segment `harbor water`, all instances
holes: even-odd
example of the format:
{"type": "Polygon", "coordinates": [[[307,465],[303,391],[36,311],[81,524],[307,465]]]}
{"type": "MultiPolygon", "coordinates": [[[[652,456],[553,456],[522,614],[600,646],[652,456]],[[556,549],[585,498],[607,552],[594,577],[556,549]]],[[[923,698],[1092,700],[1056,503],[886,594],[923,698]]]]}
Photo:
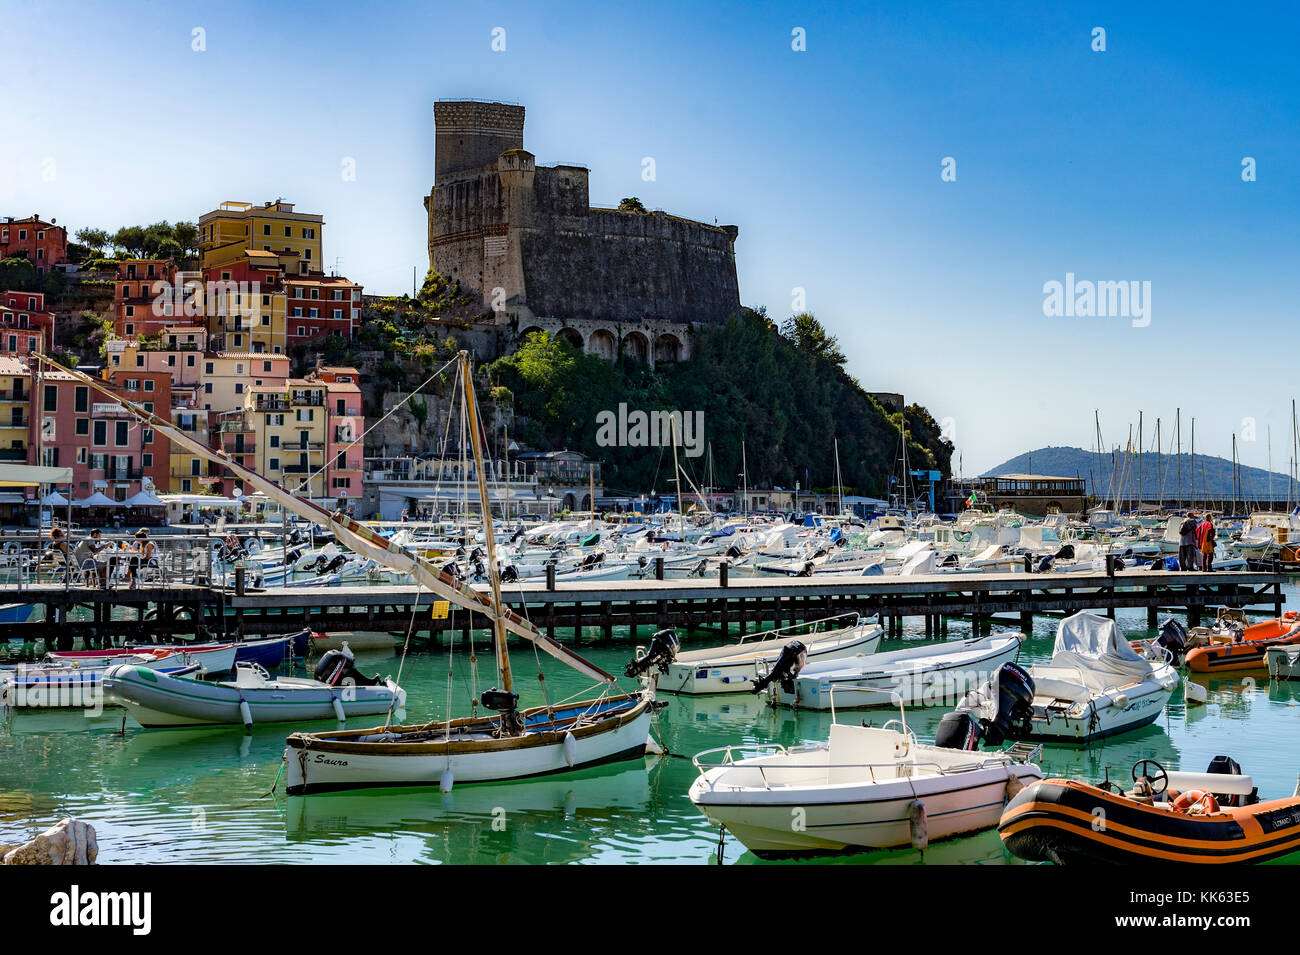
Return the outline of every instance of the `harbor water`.
{"type": "MultiPolygon", "coordinates": [[[[102,863],[237,862],[290,863],[636,863],[715,864],[719,858],[719,835],[685,796],[696,772],[689,758],[701,750],[731,744],[776,742],[787,746],[827,738],[830,714],[774,708],[748,694],[692,698],[668,696],[654,731],[670,755],[530,781],[438,789],[378,791],[286,798],[279,775],[287,725],[266,725],[247,735],[240,729],[142,730],[116,708],[91,718],[78,711],[9,712],[0,726],[0,842],[21,842],[65,815],[87,820],[97,828],[102,863]]],[[[1202,771],[1217,754],[1231,755],[1255,781],[1264,800],[1292,794],[1300,769],[1294,742],[1300,732],[1300,682],[1269,683],[1266,671],[1209,678],[1207,704],[1187,706],[1179,688],[1154,726],[1086,747],[1046,746],[1041,762],[1046,774],[1129,783],[1131,766],[1138,759],[1155,759],[1167,768],[1202,771]]],[[[407,723],[469,714],[473,692],[469,647],[459,642],[453,652],[410,653],[402,663],[400,649],[358,651],[358,664],[365,673],[401,674],[408,692],[407,723]]],[[[817,861],[844,864],[1011,864],[995,831],[932,845],[922,853],[910,849],[819,857],[817,861]]],[[[536,676],[540,664],[552,702],[588,689],[588,680],[523,645],[511,648],[517,687],[526,706],[544,702],[536,676]]],[[[1021,651],[1022,664],[1050,658],[1057,621],[1042,616],[1021,651]]],[[[627,639],[582,652],[617,674],[635,649],[627,639]]],[[[907,721],[923,741],[931,741],[944,708],[908,709],[907,721]]],[[[1143,611],[1117,613],[1118,623],[1129,638],[1149,636],[1143,611]]],[[[479,692],[492,683],[492,652],[478,633],[479,692]]],[[[721,845],[724,864],[760,862],[729,836],[721,845]]],[[[840,713],[840,719],[880,724],[898,714],[884,709],[840,713]]],[[[717,645],[717,636],[686,635],[685,648],[717,645]]],[[[1286,585],[1288,609],[1300,608],[1295,580],[1286,585]]],[[[969,635],[969,625],[952,622],[949,638],[969,635]]],[[[880,650],[899,649],[905,641],[890,640],[880,650]]],[[[924,637],[908,631],[905,645],[924,637]]]]}

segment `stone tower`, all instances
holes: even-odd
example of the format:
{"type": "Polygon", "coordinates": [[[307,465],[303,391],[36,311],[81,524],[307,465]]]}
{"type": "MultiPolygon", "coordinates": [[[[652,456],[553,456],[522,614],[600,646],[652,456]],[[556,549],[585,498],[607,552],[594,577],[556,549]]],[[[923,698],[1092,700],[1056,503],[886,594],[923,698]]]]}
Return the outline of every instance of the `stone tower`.
{"type": "Polygon", "coordinates": [[[491,165],[505,151],[523,147],[524,107],[505,104],[468,101],[438,101],[434,105],[435,127],[435,176],[440,179],[445,174],[491,165]]]}

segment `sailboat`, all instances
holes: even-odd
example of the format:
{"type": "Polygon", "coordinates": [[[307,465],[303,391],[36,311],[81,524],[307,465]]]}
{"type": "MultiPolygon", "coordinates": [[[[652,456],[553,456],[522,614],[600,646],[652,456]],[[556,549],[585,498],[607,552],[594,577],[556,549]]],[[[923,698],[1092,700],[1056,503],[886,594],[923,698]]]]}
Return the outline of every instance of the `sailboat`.
{"type": "Polygon", "coordinates": [[[410,574],[420,590],[491,619],[500,686],[484,691],[479,702],[494,715],[346,731],[291,734],[286,747],[286,787],[289,795],[374,787],[435,786],[447,790],[456,782],[489,782],[543,775],[644,756],[650,743],[650,722],[655,709],[656,672],[674,657],[678,641],[671,631],[661,631],[644,655],[628,667],[628,675],[642,677],[642,689],[629,693],[620,692],[614,676],[540,632],[529,621],[503,606],[483,457],[481,431],[468,354],[462,350],[457,359],[471,436],[487,551],[490,597],[480,593],[340,512],[332,513],[291,493],[135,403],[107,390],[103,383],[75,371],[63,370],[122,405],[127,411],[176,444],[223,467],[289,511],[332,532],[339,542],[401,574],[410,574]],[[594,680],[604,689],[594,698],[520,710],[512,679],[506,634],[513,633],[594,680]]]}

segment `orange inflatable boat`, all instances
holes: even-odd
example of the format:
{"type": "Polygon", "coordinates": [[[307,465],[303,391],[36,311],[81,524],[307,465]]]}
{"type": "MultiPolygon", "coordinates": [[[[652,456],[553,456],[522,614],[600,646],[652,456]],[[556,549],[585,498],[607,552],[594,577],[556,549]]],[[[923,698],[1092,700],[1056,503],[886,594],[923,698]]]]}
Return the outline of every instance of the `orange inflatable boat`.
{"type": "Polygon", "coordinates": [[[999,834],[1008,850],[1022,859],[1058,863],[1187,863],[1209,865],[1258,863],[1300,851],[1300,794],[1259,803],[1251,780],[1230,760],[1218,756],[1206,773],[1170,773],[1153,760],[1143,760],[1133,766],[1134,790],[1126,793],[1073,780],[1049,779],[1027,786],[1008,803],[999,822],[999,834]]]}
{"type": "Polygon", "coordinates": [[[1300,614],[1291,610],[1281,618],[1237,629],[1214,629],[1210,634],[1211,644],[1187,650],[1184,658],[1188,669],[1193,672],[1212,673],[1266,668],[1265,652],[1269,647],[1300,643],[1300,631],[1292,635],[1291,631],[1300,623],[1300,614]]]}

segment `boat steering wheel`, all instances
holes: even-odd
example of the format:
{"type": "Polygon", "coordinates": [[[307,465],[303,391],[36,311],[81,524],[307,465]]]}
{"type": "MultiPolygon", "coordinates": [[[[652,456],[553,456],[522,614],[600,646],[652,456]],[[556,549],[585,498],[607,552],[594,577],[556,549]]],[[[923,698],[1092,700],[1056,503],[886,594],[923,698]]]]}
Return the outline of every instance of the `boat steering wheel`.
{"type": "Polygon", "coordinates": [[[1141,778],[1145,778],[1150,785],[1152,794],[1156,796],[1165,794],[1168,789],[1169,778],[1167,772],[1163,766],[1153,759],[1142,759],[1133,764],[1131,775],[1135,784],[1141,778]],[[1147,771],[1147,766],[1154,767],[1156,772],[1154,776],[1147,771]]]}

